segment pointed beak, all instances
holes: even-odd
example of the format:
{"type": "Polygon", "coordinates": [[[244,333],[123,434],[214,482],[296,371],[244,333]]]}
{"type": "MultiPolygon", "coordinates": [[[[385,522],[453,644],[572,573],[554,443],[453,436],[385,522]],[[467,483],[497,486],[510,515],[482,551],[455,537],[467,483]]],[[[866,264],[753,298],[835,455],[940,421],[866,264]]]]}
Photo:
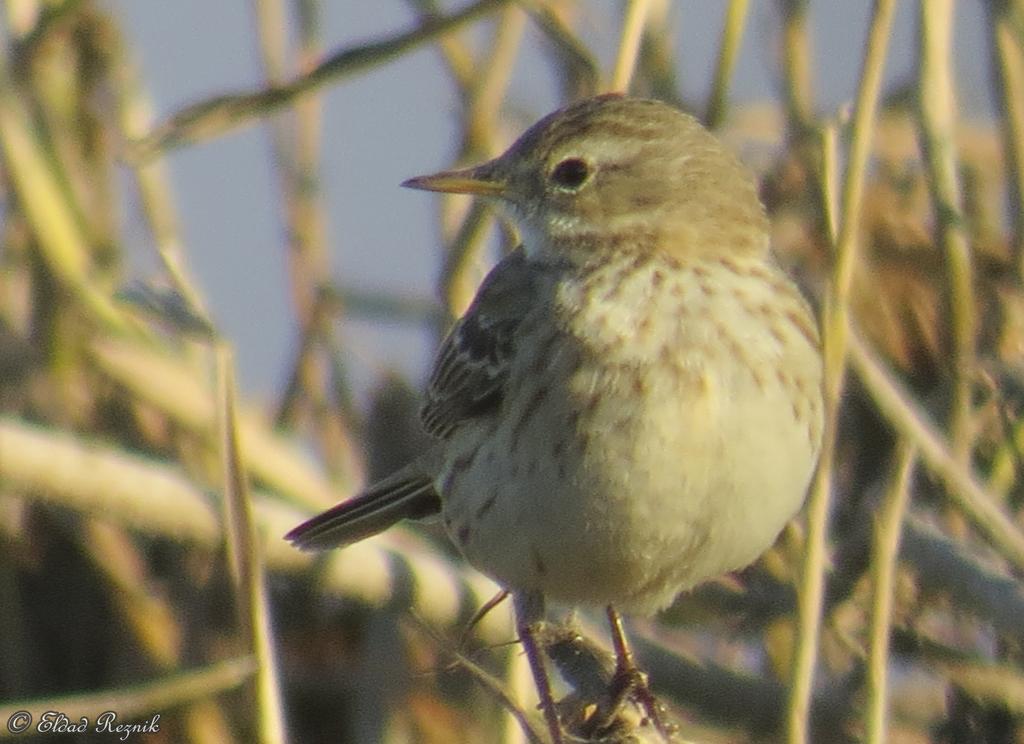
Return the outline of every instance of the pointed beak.
{"type": "Polygon", "coordinates": [[[465,169],[445,171],[434,174],[411,178],[401,183],[403,187],[437,192],[469,194],[478,196],[501,197],[506,193],[506,182],[499,174],[499,169],[495,167],[496,161],[492,160],[481,165],[465,169]]]}

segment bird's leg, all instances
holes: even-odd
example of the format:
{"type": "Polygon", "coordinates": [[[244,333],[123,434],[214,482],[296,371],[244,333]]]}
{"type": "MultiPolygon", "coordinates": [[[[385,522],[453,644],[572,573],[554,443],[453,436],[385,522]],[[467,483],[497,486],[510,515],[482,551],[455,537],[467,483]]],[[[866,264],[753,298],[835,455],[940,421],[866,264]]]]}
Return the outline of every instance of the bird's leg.
{"type": "Polygon", "coordinates": [[[536,635],[543,620],[544,603],[542,594],[532,592],[516,592],[514,598],[517,632],[532,673],[543,713],[551,736],[552,744],[564,744],[564,739],[545,666],[542,652],[537,642],[536,635]]]}
{"type": "Polygon", "coordinates": [[[636,664],[634,656],[625,636],[621,617],[612,605],[607,605],[606,612],[611,630],[612,639],[616,660],[616,669],[610,687],[609,694],[612,702],[611,711],[618,710],[627,697],[632,695],[641,706],[655,728],[664,739],[669,740],[670,734],[660,715],[658,702],[648,684],[647,675],[642,672],[636,664]]]}
{"type": "Polygon", "coordinates": [[[486,615],[508,597],[511,592],[506,589],[502,589],[494,596],[486,602],[476,611],[467,624],[462,634],[460,642],[460,647],[465,647],[469,644],[469,639],[473,631],[486,615]]]}

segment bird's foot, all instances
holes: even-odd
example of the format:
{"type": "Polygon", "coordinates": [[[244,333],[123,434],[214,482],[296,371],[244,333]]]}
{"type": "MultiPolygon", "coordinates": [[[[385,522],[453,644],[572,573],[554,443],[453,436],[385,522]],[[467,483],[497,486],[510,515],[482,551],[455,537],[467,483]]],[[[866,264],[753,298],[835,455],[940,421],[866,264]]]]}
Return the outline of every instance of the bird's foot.
{"type": "Polygon", "coordinates": [[[608,606],[607,611],[616,659],[616,667],[608,688],[608,702],[604,715],[606,721],[614,721],[620,714],[625,704],[631,700],[636,702],[650,723],[665,741],[670,741],[672,736],[670,728],[665,722],[662,706],[653,693],[648,682],[648,676],[640,670],[625,636],[621,618],[613,606],[608,606]]]}
{"type": "Polygon", "coordinates": [[[629,667],[618,667],[609,686],[609,712],[616,716],[631,699],[637,703],[650,723],[666,741],[670,740],[671,732],[663,717],[663,707],[650,688],[647,675],[635,666],[629,667]]]}

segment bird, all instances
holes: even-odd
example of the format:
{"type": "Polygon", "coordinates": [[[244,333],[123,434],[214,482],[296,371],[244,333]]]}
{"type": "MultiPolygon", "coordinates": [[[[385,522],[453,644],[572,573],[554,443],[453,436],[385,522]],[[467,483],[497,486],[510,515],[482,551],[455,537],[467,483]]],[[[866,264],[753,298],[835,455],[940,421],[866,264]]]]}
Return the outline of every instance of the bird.
{"type": "Polygon", "coordinates": [[[636,675],[617,613],[655,614],[688,589],[750,564],[771,546],[802,505],[820,452],[823,423],[822,356],[816,318],[805,297],[771,252],[770,224],[751,173],[697,119],[664,102],[615,93],[571,102],[530,127],[500,156],[477,166],[411,178],[402,184],[413,189],[474,195],[500,207],[517,229],[522,243],[498,261],[439,347],[426,387],[420,422],[435,441],[421,457],[353,497],[298,526],[285,537],[301,550],[340,547],[380,532],[400,520],[440,516],[447,533],[470,564],[513,593],[519,633],[531,665],[553,740],[561,742],[561,731],[535,638],[545,598],[574,606],[606,607],[622,672],[636,675]]]}

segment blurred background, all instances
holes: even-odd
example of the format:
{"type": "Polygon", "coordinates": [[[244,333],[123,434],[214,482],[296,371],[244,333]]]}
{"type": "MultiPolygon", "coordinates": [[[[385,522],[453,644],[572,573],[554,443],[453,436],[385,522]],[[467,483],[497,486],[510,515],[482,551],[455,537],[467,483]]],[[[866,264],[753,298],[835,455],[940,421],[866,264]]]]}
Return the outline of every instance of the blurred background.
{"type": "MultiPolygon", "coordinates": [[[[450,166],[458,158],[491,156],[526,126],[566,101],[542,31],[527,25],[508,59],[508,83],[501,85],[501,138],[481,151],[460,153],[460,94],[440,53],[429,44],[319,89],[319,187],[330,276],[347,286],[432,300],[441,246],[432,198],[398,189],[404,179],[450,166]]],[[[287,229],[266,126],[231,129],[221,137],[167,153],[166,160],[192,269],[221,331],[237,345],[242,387],[265,397],[284,384],[297,334],[283,249],[287,229]]],[[[119,0],[100,4],[119,23],[157,119],[203,99],[262,85],[267,75],[255,34],[257,21],[252,3],[183,1],[171,4],[119,0]]],[[[854,99],[871,3],[808,3],[807,18],[815,113],[833,114],[854,99]]],[[[719,3],[665,2],[662,19],[673,56],[677,97],[698,111],[710,96],[726,8],[719,3]]],[[[779,4],[770,0],[745,3],[748,24],[730,77],[729,108],[780,100],[779,59],[782,43],[779,4]]],[[[430,341],[404,324],[366,323],[355,317],[346,319],[346,339],[360,351],[349,370],[359,391],[365,391],[383,367],[396,369],[416,380],[433,351],[430,341]]],[[[322,51],[342,50],[393,35],[413,18],[416,4],[388,0],[371,4],[355,2],[317,3],[315,38],[322,51]]],[[[955,3],[955,73],[960,107],[969,120],[990,119],[993,109],[987,73],[983,4],[955,3]]],[[[602,71],[610,74],[621,32],[622,4],[601,2],[575,12],[573,31],[602,71]]],[[[889,86],[912,84],[915,57],[913,3],[899,4],[884,77],[889,86]]],[[[153,241],[137,209],[124,211],[122,219],[131,271],[144,277],[155,271],[153,241]]],[[[488,22],[465,28],[466,43],[483,52],[494,41],[488,22]]],[[[295,19],[284,18],[288,42],[295,42],[295,19]]]]}
{"type": "MultiPolygon", "coordinates": [[[[759,175],[778,254],[820,309],[830,359],[834,441],[806,510],[758,565],[685,596],[658,619],[631,622],[643,665],[688,741],[1024,742],[1021,450],[1024,88],[1024,4],[1018,0],[894,2],[474,0],[175,2],[9,0],[0,9],[0,739],[110,741],[94,724],[109,709],[124,723],[160,722],[142,741],[515,742],[535,734],[508,715],[509,706],[537,718],[504,603],[471,628],[472,615],[498,589],[465,566],[433,526],[403,528],[321,559],[300,555],[279,538],[301,519],[414,456],[424,444],[416,423],[417,393],[433,349],[497,255],[515,244],[509,228],[466,200],[400,190],[404,178],[492,157],[539,117],[571,99],[619,87],[666,100],[703,118],[759,175]],[[89,720],[91,733],[52,733],[38,727],[45,710],[89,720]]],[[[572,622],[602,643],[585,612],[572,622]]],[[[581,687],[569,669],[562,691],[581,687]]]]}

